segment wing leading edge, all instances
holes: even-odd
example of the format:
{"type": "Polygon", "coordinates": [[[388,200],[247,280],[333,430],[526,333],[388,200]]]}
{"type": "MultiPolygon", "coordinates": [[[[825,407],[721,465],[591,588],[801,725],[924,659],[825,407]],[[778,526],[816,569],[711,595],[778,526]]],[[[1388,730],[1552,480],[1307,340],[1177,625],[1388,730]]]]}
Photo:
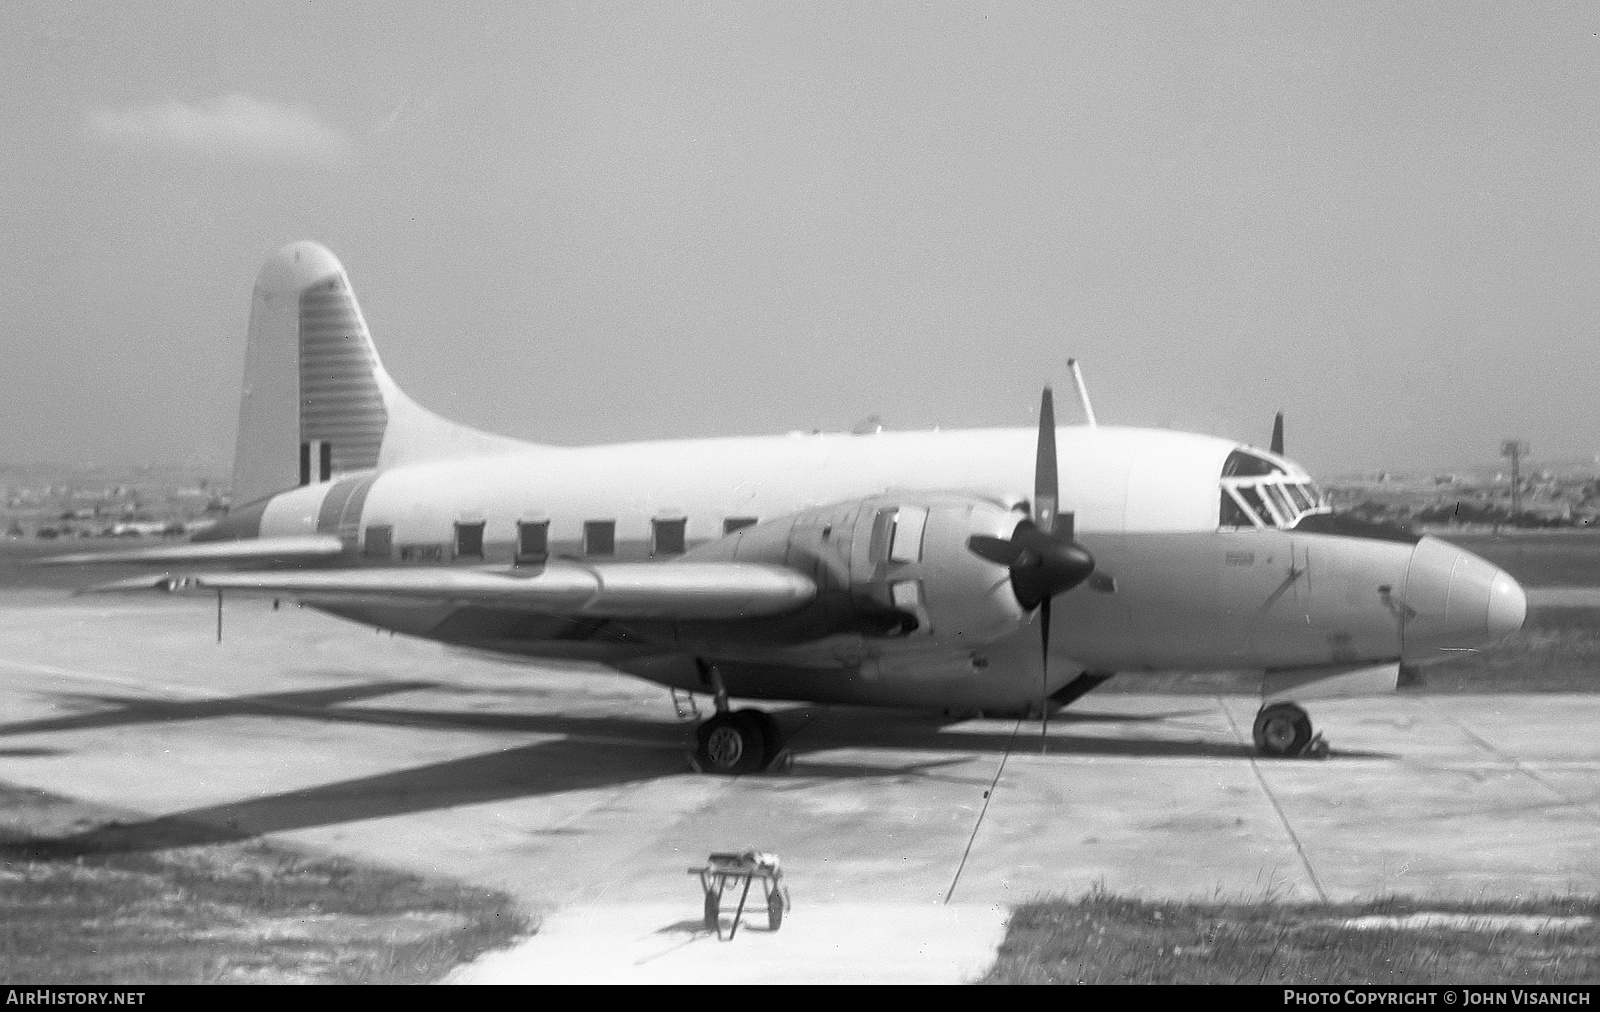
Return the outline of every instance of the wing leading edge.
{"type": "Polygon", "coordinates": [[[245,571],[143,576],[94,587],[85,593],[110,593],[161,590],[172,593],[241,595],[292,598],[311,602],[360,600],[417,603],[497,605],[543,614],[679,621],[769,617],[798,610],[814,600],[818,588],[810,578],[784,567],[751,563],[670,562],[666,563],[554,564],[533,572],[503,569],[385,568],[303,571],[245,571]]]}
{"type": "Polygon", "coordinates": [[[124,550],[67,554],[40,559],[34,564],[42,566],[65,566],[107,564],[225,563],[234,562],[301,562],[337,557],[345,548],[338,536],[326,534],[261,538],[214,542],[190,542],[124,550]]]}

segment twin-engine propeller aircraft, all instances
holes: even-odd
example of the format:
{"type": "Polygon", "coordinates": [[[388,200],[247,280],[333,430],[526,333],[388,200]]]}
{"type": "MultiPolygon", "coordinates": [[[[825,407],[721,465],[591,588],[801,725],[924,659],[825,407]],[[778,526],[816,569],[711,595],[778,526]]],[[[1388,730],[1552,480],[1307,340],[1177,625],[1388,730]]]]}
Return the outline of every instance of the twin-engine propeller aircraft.
{"type": "Polygon", "coordinates": [[[1334,516],[1308,474],[1282,455],[1199,434],[1090,425],[1057,428],[1046,389],[1037,428],[701,439],[572,448],[530,444],[462,427],[418,407],[383,370],[342,266],[324,247],[302,241],[268,260],[254,287],[230,513],[187,544],[55,559],[62,563],[120,560],[172,568],[96,589],[279,597],[382,629],[510,655],[595,660],[674,689],[713,695],[716,712],[697,728],[701,769],[733,774],[766,767],[783,749],[778,725],[761,709],[730,710],[732,697],[1047,716],[1119,672],[1244,669],[1263,672],[1254,741],[1266,755],[1298,755],[1314,737],[1297,699],[1394,689],[1401,664],[1417,664],[1487,644],[1522,625],[1526,597],[1509,575],[1441,540],[1334,516]]]}

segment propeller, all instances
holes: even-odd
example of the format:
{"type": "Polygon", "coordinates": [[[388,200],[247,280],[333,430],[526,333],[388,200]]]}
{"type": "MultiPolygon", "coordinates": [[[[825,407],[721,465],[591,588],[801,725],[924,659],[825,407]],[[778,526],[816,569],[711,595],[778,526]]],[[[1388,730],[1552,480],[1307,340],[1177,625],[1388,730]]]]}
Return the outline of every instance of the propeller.
{"type": "Polygon", "coordinates": [[[1087,580],[1096,568],[1092,555],[1074,539],[1075,518],[1071,512],[1059,512],[1060,505],[1052,389],[1045,387],[1041,400],[1032,517],[1019,522],[1009,539],[977,534],[968,539],[969,550],[989,561],[1006,566],[1016,598],[1025,609],[1039,609],[1042,653],[1041,678],[1042,735],[1048,731],[1048,664],[1052,598],[1087,580]]]}
{"type": "Polygon", "coordinates": [[[1280,410],[1275,416],[1269,450],[1276,455],[1282,456],[1284,452],[1284,434],[1283,429],[1284,415],[1280,410]]]}

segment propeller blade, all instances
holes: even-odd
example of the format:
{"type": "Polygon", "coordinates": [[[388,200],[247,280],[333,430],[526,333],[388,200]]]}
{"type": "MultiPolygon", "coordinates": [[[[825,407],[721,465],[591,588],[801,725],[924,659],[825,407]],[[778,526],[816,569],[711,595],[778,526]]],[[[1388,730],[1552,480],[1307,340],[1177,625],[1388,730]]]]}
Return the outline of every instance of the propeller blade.
{"type": "Polygon", "coordinates": [[[966,545],[974,554],[990,562],[1008,567],[1013,592],[1023,609],[1046,608],[1042,618],[1046,651],[1048,647],[1049,602],[1056,594],[1063,593],[1088,579],[1096,571],[1093,556],[1073,539],[1074,519],[1072,513],[1059,511],[1059,483],[1056,454],[1053,392],[1046,386],[1041,399],[1032,519],[1019,520],[1008,539],[978,533],[970,536],[966,545]]]}
{"type": "Polygon", "coordinates": [[[1270,444],[1270,452],[1282,456],[1284,452],[1284,434],[1283,429],[1284,415],[1281,411],[1276,413],[1270,444]]]}
{"type": "Polygon", "coordinates": [[[1022,552],[1022,549],[1009,540],[986,535],[972,535],[968,540],[968,547],[973,553],[986,560],[1002,566],[1011,566],[1022,552]]]}
{"type": "Polygon", "coordinates": [[[1059,493],[1055,437],[1056,433],[1053,405],[1053,394],[1050,387],[1044,387],[1040,409],[1034,492],[1034,520],[1044,530],[1053,532],[1059,504],[1059,493]]]}

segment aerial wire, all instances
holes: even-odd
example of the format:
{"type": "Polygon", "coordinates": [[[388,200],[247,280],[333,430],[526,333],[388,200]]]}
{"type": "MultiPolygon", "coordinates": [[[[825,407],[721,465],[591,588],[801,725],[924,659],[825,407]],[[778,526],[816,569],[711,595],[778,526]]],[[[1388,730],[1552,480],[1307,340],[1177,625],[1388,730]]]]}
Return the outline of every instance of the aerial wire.
{"type": "Polygon", "coordinates": [[[1000,763],[989,788],[984,795],[984,802],[944,900],[944,904],[949,904],[968,858],[977,834],[981,826],[1002,774],[1011,753],[1013,745],[1024,718],[1020,717],[1015,722],[1000,763]]]}

